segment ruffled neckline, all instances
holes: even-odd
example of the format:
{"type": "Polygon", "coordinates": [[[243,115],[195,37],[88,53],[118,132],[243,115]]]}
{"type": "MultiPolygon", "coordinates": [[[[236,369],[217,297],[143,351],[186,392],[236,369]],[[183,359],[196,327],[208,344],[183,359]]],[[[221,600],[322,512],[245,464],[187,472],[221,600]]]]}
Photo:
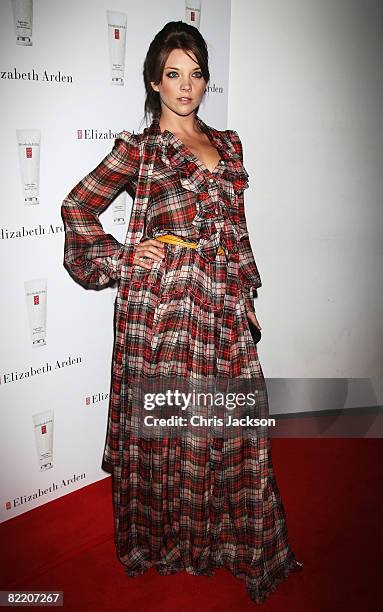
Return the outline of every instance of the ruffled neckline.
{"type": "Polygon", "coordinates": [[[234,191],[239,192],[248,187],[248,180],[249,176],[243,165],[242,161],[229,136],[225,131],[218,131],[208,125],[197,115],[196,120],[200,129],[207,135],[212,144],[217,150],[224,164],[218,163],[212,172],[199,160],[175,134],[168,130],[161,131],[158,118],[153,119],[153,125],[158,133],[162,161],[169,167],[176,170],[185,177],[189,177],[190,184],[194,186],[194,190],[202,190],[208,179],[217,175],[230,180],[233,184],[234,191]]]}
{"type": "Polygon", "coordinates": [[[198,210],[192,222],[196,228],[200,237],[198,250],[203,257],[211,261],[215,260],[220,243],[223,248],[228,259],[238,259],[239,241],[239,224],[238,213],[235,219],[231,218],[222,196],[223,183],[228,180],[232,185],[234,193],[238,194],[248,187],[248,174],[243,165],[241,158],[231,141],[229,134],[213,129],[196,116],[197,122],[201,130],[205,132],[220,155],[220,160],[212,172],[192,153],[177,136],[168,130],[161,132],[158,118],[153,121],[152,127],[157,133],[158,138],[159,154],[163,163],[170,169],[178,173],[181,185],[184,189],[195,192],[198,205],[198,210]],[[215,203],[209,195],[209,183],[212,179],[219,191],[215,203]],[[223,218],[223,227],[219,232],[214,222],[218,215],[223,218]]]}

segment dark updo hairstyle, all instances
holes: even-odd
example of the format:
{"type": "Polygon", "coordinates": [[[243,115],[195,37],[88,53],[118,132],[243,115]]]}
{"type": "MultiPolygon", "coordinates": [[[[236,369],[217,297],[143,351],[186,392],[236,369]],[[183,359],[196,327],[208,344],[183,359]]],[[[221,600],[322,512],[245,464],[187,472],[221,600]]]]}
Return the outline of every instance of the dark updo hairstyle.
{"type": "Polygon", "coordinates": [[[146,92],[146,96],[144,108],[145,112],[144,117],[147,123],[149,114],[152,119],[160,116],[161,110],[161,104],[159,92],[155,92],[150,83],[153,82],[157,84],[161,82],[164,68],[168,57],[172,50],[176,49],[180,49],[193,52],[198,62],[205,81],[209,83],[210,77],[208,65],[208,51],[206,43],[203,37],[197,28],[182,21],[170,21],[155,36],[150,45],[144,62],[143,71],[143,75],[146,92]]]}

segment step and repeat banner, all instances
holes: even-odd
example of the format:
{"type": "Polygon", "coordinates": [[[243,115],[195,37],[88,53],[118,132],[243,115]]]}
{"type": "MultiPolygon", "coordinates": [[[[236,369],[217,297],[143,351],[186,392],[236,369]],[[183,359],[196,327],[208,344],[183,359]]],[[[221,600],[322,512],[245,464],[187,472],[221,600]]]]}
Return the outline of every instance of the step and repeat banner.
{"type": "MultiPolygon", "coordinates": [[[[108,415],[113,337],[113,312],[117,284],[98,290],[86,289],[74,281],[63,266],[64,228],[61,216],[61,202],[76,183],[93,169],[112,149],[116,135],[123,130],[141,132],[147,125],[143,122],[144,92],[142,67],[151,39],[169,21],[185,20],[200,29],[209,47],[211,80],[199,113],[205,122],[220,129],[226,129],[230,40],[230,0],[148,0],[138,3],[133,0],[65,0],[2,0],[0,4],[0,83],[3,108],[1,119],[1,162],[0,253],[2,265],[1,359],[0,363],[1,443],[0,448],[1,522],[107,476],[101,467],[108,415]]],[[[128,192],[122,192],[100,216],[104,230],[124,244],[132,203],[128,192]]]]}

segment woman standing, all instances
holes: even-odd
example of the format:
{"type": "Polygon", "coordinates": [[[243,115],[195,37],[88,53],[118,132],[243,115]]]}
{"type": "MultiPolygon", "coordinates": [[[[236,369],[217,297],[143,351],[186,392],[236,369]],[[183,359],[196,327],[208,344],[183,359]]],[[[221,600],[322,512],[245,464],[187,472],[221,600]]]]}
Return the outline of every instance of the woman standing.
{"type": "Polygon", "coordinates": [[[184,570],[194,575],[214,575],[214,568],[225,567],[244,581],[252,600],[260,604],[291,571],[301,568],[288,542],[285,513],[273,472],[268,432],[261,428],[228,436],[212,434],[212,427],[203,427],[206,435],[198,436],[189,425],[186,435],[157,427],[157,436],[142,432],[143,410],[135,395],[145,384],[160,387],[170,379],[195,383],[209,379],[249,383],[256,388],[258,415],[268,415],[267,390],[250,326],[260,327],[254,312],[253,291],[262,285],[249,240],[244,208],[244,189],[248,187],[248,176],[242,161],[242,144],[234,130],[219,131],[205,124],[196,113],[209,83],[208,54],[206,44],[198,29],[181,22],[170,22],[156,35],[149,48],[143,68],[146,91],[145,113],[151,115],[151,125],[138,135],[124,131],[118,134],[112,151],[72,189],[62,204],[65,233],[64,263],[77,280],[89,287],[103,287],[113,279],[119,280],[115,308],[115,335],[109,420],[102,467],[112,473],[116,551],[128,575],[135,576],[154,566],[162,575],[184,570]],[[124,187],[136,196],[124,246],[103,230],[98,215],[124,187]]]}

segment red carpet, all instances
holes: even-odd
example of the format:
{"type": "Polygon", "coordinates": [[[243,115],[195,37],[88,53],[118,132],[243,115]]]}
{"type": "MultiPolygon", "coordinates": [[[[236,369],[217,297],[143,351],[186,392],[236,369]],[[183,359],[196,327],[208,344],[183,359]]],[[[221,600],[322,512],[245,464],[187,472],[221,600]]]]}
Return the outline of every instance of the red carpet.
{"type": "Polygon", "coordinates": [[[304,562],[303,572],[290,574],[261,607],[254,603],[246,595],[244,581],[235,578],[226,569],[218,569],[214,577],[192,576],[184,572],[169,576],[160,576],[153,567],[144,575],[132,578],[126,575],[116,556],[113,541],[113,515],[110,477],[10,520],[0,525],[1,551],[1,590],[60,590],[64,592],[64,610],[120,611],[124,610],[178,612],[213,610],[223,612],[254,610],[308,612],[381,610],[382,538],[382,471],[383,439],[284,439],[271,440],[274,469],[286,511],[290,540],[298,559],[304,562]]]}

